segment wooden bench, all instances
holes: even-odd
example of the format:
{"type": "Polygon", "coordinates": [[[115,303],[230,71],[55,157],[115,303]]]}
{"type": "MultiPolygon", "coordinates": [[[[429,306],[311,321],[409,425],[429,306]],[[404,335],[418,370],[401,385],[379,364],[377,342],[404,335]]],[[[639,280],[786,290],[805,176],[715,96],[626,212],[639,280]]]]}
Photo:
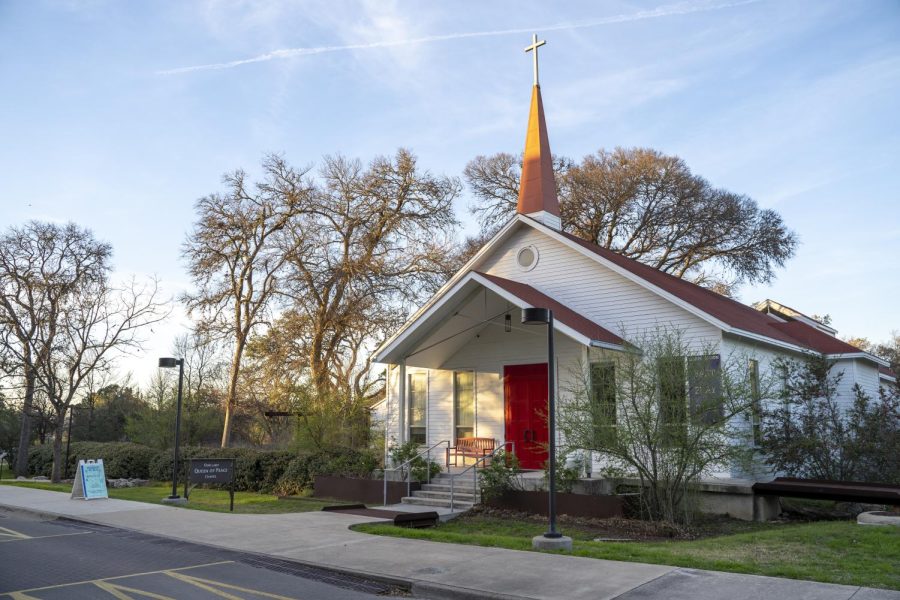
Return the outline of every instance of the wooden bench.
{"type": "Polygon", "coordinates": [[[465,459],[469,457],[478,459],[489,455],[494,451],[496,444],[496,440],[492,438],[476,437],[456,438],[455,445],[447,448],[447,454],[446,463],[449,468],[450,462],[450,455],[452,454],[454,458],[453,466],[458,466],[457,460],[459,456],[463,456],[463,466],[465,466],[465,459]]]}

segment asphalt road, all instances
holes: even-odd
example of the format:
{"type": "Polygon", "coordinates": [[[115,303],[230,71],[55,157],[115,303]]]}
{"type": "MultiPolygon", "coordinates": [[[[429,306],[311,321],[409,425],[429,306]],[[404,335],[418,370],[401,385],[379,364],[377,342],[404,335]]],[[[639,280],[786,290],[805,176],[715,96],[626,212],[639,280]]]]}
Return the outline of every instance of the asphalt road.
{"type": "Polygon", "coordinates": [[[372,599],[399,592],[383,584],[284,561],[224,550],[117,529],[63,520],[45,521],[14,514],[0,512],[0,598],[53,600],[108,599],[127,600],[201,600],[230,599],[353,600],[372,599]]]}

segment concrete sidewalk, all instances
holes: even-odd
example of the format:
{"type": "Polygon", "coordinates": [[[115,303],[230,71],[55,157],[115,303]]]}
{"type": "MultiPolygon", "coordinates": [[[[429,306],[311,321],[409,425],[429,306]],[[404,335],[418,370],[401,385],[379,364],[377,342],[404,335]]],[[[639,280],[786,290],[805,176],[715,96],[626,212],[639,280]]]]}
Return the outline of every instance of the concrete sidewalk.
{"type": "Polygon", "coordinates": [[[644,564],[375,536],[349,531],[348,526],[379,519],[322,512],[258,515],[214,513],[119,500],[71,501],[67,494],[5,485],[0,487],[0,506],[55,517],[65,517],[225,548],[257,553],[408,585],[417,597],[436,598],[620,599],[625,600],[652,598],[704,600],[709,599],[746,600],[764,598],[843,600],[900,600],[900,592],[644,564]]]}

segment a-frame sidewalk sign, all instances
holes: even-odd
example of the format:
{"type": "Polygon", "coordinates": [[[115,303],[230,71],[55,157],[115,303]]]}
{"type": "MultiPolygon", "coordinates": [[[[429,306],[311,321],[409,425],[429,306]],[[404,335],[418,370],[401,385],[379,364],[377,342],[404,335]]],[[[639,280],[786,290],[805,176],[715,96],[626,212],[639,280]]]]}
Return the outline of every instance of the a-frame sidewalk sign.
{"type": "Polygon", "coordinates": [[[104,468],[102,459],[95,460],[79,460],[77,469],[74,480],[71,499],[83,499],[88,500],[102,498],[108,498],[108,494],[104,468]]]}

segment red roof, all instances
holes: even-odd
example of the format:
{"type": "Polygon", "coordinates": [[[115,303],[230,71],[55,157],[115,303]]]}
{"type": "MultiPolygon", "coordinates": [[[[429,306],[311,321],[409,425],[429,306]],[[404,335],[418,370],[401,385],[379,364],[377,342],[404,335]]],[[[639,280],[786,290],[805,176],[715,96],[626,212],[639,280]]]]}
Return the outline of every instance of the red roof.
{"type": "Polygon", "coordinates": [[[897,378],[897,374],[890,368],[889,367],[879,366],[879,373],[888,377],[894,378],[896,379],[897,378]]]}
{"type": "Polygon", "coordinates": [[[486,273],[478,272],[478,275],[482,276],[532,306],[552,309],[555,319],[590,339],[616,345],[621,345],[625,342],[618,336],[592,321],[539,291],[529,285],[517,282],[486,273]]]}
{"type": "Polygon", "coordinates": [[[798,341],[802,345],[825,354],[835,354],[858,353],[863,351],[852,345],[800,321],[775,322],[771,326],[787,334],[798,341]]]}
{"type": "Polygon", "coordinates": [[[731,327],[794,345],[799,345],[823,354],[859,353],[859,349],[800,321],[784,322],[751,307],[685,280],[666,273],[566,232],[559,232],[566,238],[667,292],[731,327]]]}

